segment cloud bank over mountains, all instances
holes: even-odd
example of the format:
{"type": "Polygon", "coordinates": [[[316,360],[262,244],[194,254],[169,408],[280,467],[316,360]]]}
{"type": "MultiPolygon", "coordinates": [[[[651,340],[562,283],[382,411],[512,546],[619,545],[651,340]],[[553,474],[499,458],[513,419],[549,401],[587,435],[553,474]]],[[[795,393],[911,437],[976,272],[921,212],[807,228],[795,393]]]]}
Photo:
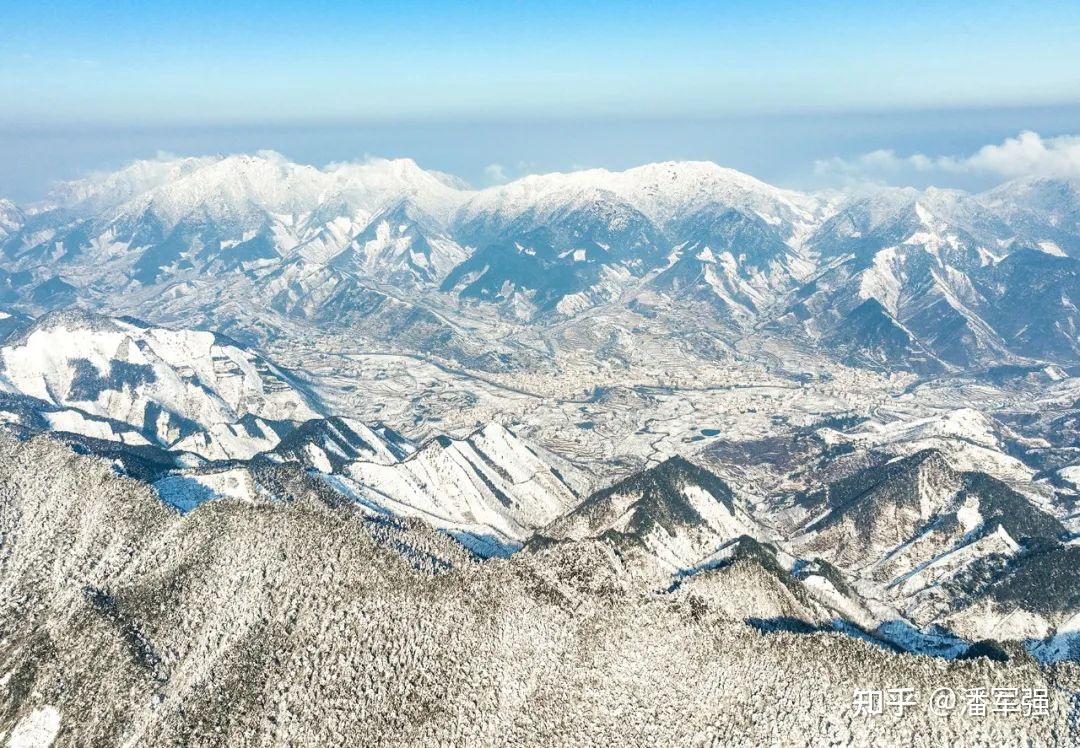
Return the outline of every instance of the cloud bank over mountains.
{"type": "Polygon", "coordinates": [[[921,153],[903,156],[890,149],[877,149],[851,159],[835,157],[815,162],[815,174],[828,178],[839,178],[848,183],[869,182],[882,182],[890,184],[904,184],[913,177],[939,179],[946,183],[960,174],[1008,180],[1021,177],[1080,178],[1080,135],[1045,137],[1034,131],[1024,131],[997,144],[987,144],[967,156],[945,155],[931,156],[921,153]]]}

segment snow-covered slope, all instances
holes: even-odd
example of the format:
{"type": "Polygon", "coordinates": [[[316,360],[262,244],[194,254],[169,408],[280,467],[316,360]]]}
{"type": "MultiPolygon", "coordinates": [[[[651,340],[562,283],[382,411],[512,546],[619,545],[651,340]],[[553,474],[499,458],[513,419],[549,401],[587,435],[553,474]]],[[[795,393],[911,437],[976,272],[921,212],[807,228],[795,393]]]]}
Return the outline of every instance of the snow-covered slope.
{"type": "Polygon", "coordinates": [[[766,634],[726,615],[724,587],[757,594],[758,610],[800,613],[803,606],[750,558],[720,571],[717,587],[657,596],[617,587],[618,559],[592,543],[567,544],[497,563],[474,564],[456,543],[417,522],[365,516],[337,501],[302,471],[277,466],[253,480],[268,496],[208,503],[184,514],[167,509],[149,487],[114,473],[108,464],[42,438],[20,443],[0,433],[0,481],[6,498],[0,521],[5,556],[0,582],[0,621],[6,637],[0,661],[9,687],[0,690],[0,729],[8,736],[83,745],[447,745],[631,745],[646,740],[661,745],[805,744],[809,735],[840,744],[1060,744],[1072,734],[1071,715],[1080,679],[1074,666],[1046,670],[1027,660],[952,662],[892,654],[872,644],[832,633],[798,633],[793,626],[766,634]],[[920,694],[977,687],[1039,690],[1047,694],[1045,717],[995,712],[970,718],[962,708],[944,718],[911,708],[902,720],[889,710],[876,718],[837,719],[838,705],[850,705],[853,693],[884,676],[920,694]]]}
{"type": "MultiPolygon", "coordinates": [[[[806,248],[823,259],[819,271],[791,297],[786,321],[820,337],[826,347],[853,363],[934,373],[951,367],[978,368],[1030,357],[1075,360],[1076,299],[1080,292],[1078,265],[1051,241],[1038,238],[1058,233],[1056,225],[1069,222],[1060,205],[1037,213],[1023,203],[1030,190],[1022,183],[1012,183],[985,195],[975,196],[948,190],[887,190],[845,202],[807,238],[806,248]],[[1002,204],[1015,199],[1008,210],[1002,204]]],[[[1049,190],[1069,193],[1067,181],[1049,190]]]]}
{"type": "Polygon", "coordinates": [[[20,208],[11,201],[4,199],[0,199],[0,243],[4,242],[9,236],[19,230],[25,222],[25,216],[20,208]]]}
{"type": "Polygon", "coordinates": [[[416,447],[402,435],[383,425],[370,426],[354,419],[333,416],[325,419],[314,419],[302,424],[285,435],[274,449],[266,455],[269,459],[299,463],[318,471],[329,474],[344,471],[351,462],[364,461],[379,464],[392,464],[415,452],[416,447]]]}
{"type": "Polygon", "coordinates": [[[422,170],[412,160],[371,160],[361,163],[332,165],[323,169],[294,163],[271,151],[251,155],[142,161],[112,174],[100,175],[59,186],[49,204],[37,208],[32,220],[5,242],[4,252],[12,266],[33,271],[39,280],[60,271],[78,287],[97,281],[122,289],[132,284],[150,285],[186,277],[244,270],[276,263],[298,251],[322,262],[340,253],[377,213],[406,200],[427,219],[442,227],[469,192],[438,175],[422,170]]]}
{"type": "Polygon", "coordinates": [[[644,555],[645,560],[636,562],[647,567],[658,562],[666,574],[691,570],[705,562],[730,541],[744,535],[763,535],[762,529],[737,504],[732,490],[715,475],[678,456],[657,466],[631,476],[591,495],[577,507],[542,530],[543,537],[576,540],[596,538],[613,544],[626,559],[644,555]]]}
{"type": "MultiPolygon", "coordinates": [[[[500,425],[491,423],[463,440],[440,436],[419,449],[405,437],[382,425],[371,426],[352,419],[326,415],[294,377],[255,353],[207,332],[165,329],[71,310],[50,313],[0,346],[0,385],[8,396],[0,401],[0,414],[27,433],[48,429],[120,446],[91,446],[97,453],[113,455],[117,448],[162,448],[176,455],[194,455],[212,461],[236,460],[299,464],[320,475],[345,496],[378,513],[418,517],[457,536],[484,555],[513,551],[537,529],[575,504],[575,494],[541,456],[500,425]]],[[[156,483],[170,502],[185,509],[221,496],[252,496],[242,477],[181,458],[191,469],[178,469],[156,483]]]]}
{"type": "Polygon", "coordinates": [[[985,472],[1002,480],[1017,482],[1030,481],[1034,475],[1032,469],[1010,454],[1008,442],[1017,437],[1007,427],[973,408],[960,408],[923,418],[904,419],[883,423],[873,420],[867,420],[842,433],[829,429],[821,430],[820,435],[831,444],[850,444],[861,449],[873,449],[899,456],[907,456],[929,448],[942,452],[953,466],[960,470],[985,472]]]}
{"type": "Polygon", "coordinates": [[[251,154],[194,158],[164,158],[136,162],[116,172],[60,184],[51,194],[47,205],[80,215],[101,218],[104,212],[116,210],[115,220],[153,215],[166,229],[193,216],[226,223],[247,223],[250,229],[268,216],[301,217],[325,205],[370,213],[407,198],[443,222],[469,192],[435,173],[422,170],[412,159],[371,159],[361,162],[333,164],[323,169],[295,163],[270,150],[251,154]]]}
{"type": "Polygon", "coordinates": [[[110,319],[75,310],[50,313],[0,346],[0,387],[46,420],[52,429],[131,444],[151,444],[212,459],[247,458],[277,445],[282,434],[294,425],[319,416],[318,407],[288,374],[262,357],[208,332],[158,328],[127,320],[110,319]]]}
{"type": "Polygon", "coordinates": [[[576,496],[557,472],[505,427],[491,423],[465,439],[437,438],[400,462],[384,464],[363,460],[351,462],[332,481],[334,485],[375,511],[386,511],[398,515],[419,517],[436,527],[447,531],[485,556],[515,551],[537,529],[554,519],[576,503],[576,496]]]}
{"type": "Polygon", "coordinates": [[[363,229],[355,235],[344,249],[330,260],[332,265],[365,277],[392,284],[398,287],[413,285],[422,286],[437,283],[468,257],[468,253],[442,230],[439,224],[428,217],[411,202],[403,201],[373,215],[363,229]]]}
{"type": "Polygon", "coordinates": [[[724,286],[738,286],[739,305],[789,286],[794,268],[804,269],[795,248],[821,208],[817,199],[769,186],[741,173],[706,162],[656,163],[622,172],[595,170],[532,176],[480,192],[463,205],[454,223],[457,236],[480,250],[452,276],[443,288],[490,301],[521,303],[508,294],[508,288],[526,295],[541,313],[555,311],[566,314],[613,299],[634,280],[671,263],[669,256],[676,247],[687,247],[684,264],[708,252],[728,259],[707,269],[669,270],[668,278],[657,282],[656,289],[683,294],[688,284],[670,276],[681,274],[717,276],[702,283],[720,301],[729,301],[724,286]]]}
{"type": "Polygon", "coordinates": [[[1080,201],[1080,178],[1023,177],[1003,184],[978,196],[979,202],[997,214],[1000,218],[1022,242],[1052,254],[1064,253],[1072,257],[1080,257],[1080,212],[1076,209],[1080,201]]]}
{"type": "Polygon", "coordinates": [[[618,172],[598,169],[528,176],[505,185],[484,190],[463,205],[457,220],[468,225],[482,219],[489,225],[509,225],[527,215],[533,220],[550,216],[568,204],[607,195],[632,207],[660,226],[708,207],[721,205],[756,214],[770,224],[810,221],[820,206],[818,199],[799,193],[775,188],[748,175],[707,162],[667,162],[647,165],[618,172]]]}
{"type": "MultiPolygon", "coordinates": [[[[433,525],[475,540],[476,549],[491,553],[511,549],[574,503],[574,493],[538,455],[502,426],[491,424],[465,439],[436,438],[418,451],[408,439],[384,426],[370,426],[352,419],[328,417],[292,376],[257,354],[206,332],[164,329],[72,310],[51,313],[10,338],[0,350],[0,385],[9,396],[3,403],[5,418],[29,431],[51,430],[134,447],[160,447],[179,454],[190,453],[209,460],[248,460],[258,455],[269,461],[299,463],[323,474],[340,490],[378,511],[425,518],[433,525]]],[[[217,494],[201,471],[166,478],[168,492],[188,495],[175,503],[188,508],[217,494]]]]}
{"type": "MultiPolygon", "coordinates": [[[[1049,612],[1072,615],[1076,604],[1069,599],[1035,600],[1031,594],[1013,595],[1006,604],[1002,590],[1017,588],[1035,567],[1072,578],[1076,572],[1063,554],[1068,533],[1056,517],[1008,484],[985,473],[960,469],[936,449],[927,449],[864,469],[796,499],[808,517],[800,533],[791,538],[793,552],[803,557],[824,559],[845,571],[862,594],[889,605],[918,626],[940,625],[963,637],[990,638],[969,620],[973,609],[994,603],[1001,610],[1027,619],[1049,612]]],[[[1044,631],[1036,635],[1008,636],[1002,628],[994,638],[1044,638],[1052,624],[1042,618],[1044,631]]]]}

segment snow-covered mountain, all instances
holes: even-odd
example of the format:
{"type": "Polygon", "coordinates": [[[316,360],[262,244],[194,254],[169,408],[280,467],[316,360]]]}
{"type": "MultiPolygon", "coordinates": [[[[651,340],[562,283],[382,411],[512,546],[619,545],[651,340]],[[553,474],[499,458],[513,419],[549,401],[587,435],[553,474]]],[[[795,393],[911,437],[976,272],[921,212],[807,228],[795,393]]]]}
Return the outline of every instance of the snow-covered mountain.
{"type": "Polygon", "coordinates": [[[1070,536],[1059,520],[1005,482],[984,473],[959,471],[937,450],[926,450],[860,471],[797,499],[810,519],[792,540],[794,553],[827,560],[845,572],[862,593],[901,612],[904,619],[920,627],[937,626],[958,636],[973,639],[1046,639],[1076,614],[1074,598],[1047,590],[1041,596],[1030,590],[1006,598],[1002,591],[1023,588],[1035,568],[1055,579],[1075,579],[1077,571],[1065,541],[1070,536]]]}
{"type": "Polygon", "coordinates": [[[150,319],[161,313],[160,296],[168,294],[168,320],[226,328],[262,326],[272,336],[290,325],[261,314],[269,305],[277,314],[343,329],[397,330],[402,317],[424,319],[432,328],[415,336],[419,344],[452,330],[431,309],[450,306],[467,317],[502,317],[543,327],[612,303],[677,320],[692,312],[722,329],[766,328],[811,343],[850,364],[931,374],[1035,360],[1074,363],[1076,312],[1076,184],[1069,180],[1018,180],[978,196],[950,190],[889,189],[828,199],[773,187],[744,174],[706,162],[662,163],[616,172],[599,169],[524,177],[508,184],[477,191],[406,159],[310,167],[264,151],[251,156],[157,159],[59,186],[46,203],[22,209],[5,204],[0,241],[0,290],[6,303],[35,314],[76,301],[150,319]],[[119,309],[120,293],[132,301],[119,309]]]}
{"type": "Polygon", "coordinates": [[[651,560],[659,562],[668,574],[689,571],[705,563],[724,546],[743,535],[763,535],[762,530],[741,506],[737,506],[732,490],[714,474],[676,456],[657,466],[631,476],[590,496],[573,509],[542,530],[542,536],[558,539],[580,540],[594,538],[613,544],[627,564],[635,555],[644,554],[651,560]]]}
{"type": "Polygon", "coordinates": [[[261,326],[271,336],[292,325],[261,314],[268,306],[286,317],[391,336],[405,318],[430,327],[414,336],[418,345],[453,331],[432,309],[451,306],[468,318],[498,316],[543,327],[612,303],[677,320],[691,312],[724,329],[765,328],[809,342],[850,364],[930,374],[1036,360],[1075,362],[1076,270],[1076,185],[1070,180],[1018,180],[978,196],[949,190],[886,189],[836,200],[779,189],[732,170],[703,162],[662,163],[616,172],[599,169],[531,176],[479,192],[406,159],[314,167],[295,164],[272,152],[245,156],[157,159],[59,186],[46,203],[27,208],[4,205],[0,243],[0,290],[6,303],[35,314],[77,302],[152,319],[161,313],[160,296],[167,294],[168,320],[230,328],[261,326]]]}
{"type": "Polygon", "coordinates": [[[655,164],[617,173],[599,170],[527,177],[504,186],[483,191],[464,203],[454,228],[463,239],[480,250],[449,279],[443,289],[494,302],[519,301],[510,294],[520,294],[536,311],[569,313],[617,298],[628,283],[655,270],[668,269],[656,287],[682,293],[687,285],[672,277],[679,274],[706,275],[698,266],[689,270],[669,267],[673,250],[686,259],[715,255],[720,261],[703,283],[715,292],[717,300],[725,300],[724,284],[743,285],[753,297],[769,293],[799,259],[794,247],[821,208],[817,199],[772,187],[743,174],[705,162],[655,164]]]}
{"type": "Polygon", "coordinates": [[[587,742],[731,743],[804,742],[810,733],[836,743],[1016,742],[1005,714],[896,733],[897,720],[835,720],[836,706],[870,683],[1048,688],[1055,709],[1028,742],[1052,744],[1068,734],[1077,669],[1035,663],[1080,659],[1080,282],[1075,180],[1019,180],[981,195],[934,189],[817,196],[779,189],[710,163],[684,163],[534,176],[480,191],[406,160],[310,167],[262,152],[249,157],[161,158],[60,186],[45,204],[0,207],[0,671],[0,733],[90,744],[559,743],[571,728],[587,742]]]}
{"type": "MultiPolygon", "coordinates": [[[[1000,209],[1001,189],[976,197],[953,191],[890,190],[844,204],[807,239],[807,247],[821,257],[819,269],[794,294],[780,321],[808,331],[832,351],[853,364],[906,368],[926,373],[979,367],[1028,359],[1074,360],[1069,332],[1075,324],[1074,300],[1080,292],[1074,260],[1039,238],[1028,207],[1023,231],[1004,217],[1000,209]],[[1023,304],[1009,304],[1006,300],[1027,296],[1023,304]],[[1048,340],[1035,331],[1047,331],[1048,340]]],[[[1052,229],[1051,219],[1044,216],[1046,230],[1052,229]]]]}
{"type": "Polygon", "coordinates": [[[469,226],[480,225],[489,233],[501,233],[507,227],[525,219],[539,223],[539,219],[558,215],[568,205],[584,206],[600,200],[629,207],[663,229],[685,217],[718,205],[729,206],[760,217],[770,224],[810,223],[820,208],[819,201],[811,196],[776,188],[747,175],[709,162],[667,162],[643,166],[620,172],[597,169],[525,177],[505,185],[481,191],[464,204],[457,221],[469,226]]]}
{"type": "Polygon", "coordinates": [[[492,422],[462,440],[441,435],[420,447],[390,428],[326,414],[325,409],[298,379],[260,355],[209,332],[155,328],[129,320],[112,319],[75,310],[50,313],[9,337],[0,350],[1,415],[23,433],[58,432],[100,442],[91,449],[110,456],[123,447],[163,449],[179,457],[171,466],[182,468],[160,485],[170,502],[187,509],[214,497],[251,496],[244,469],[204,464],[253,460],[299,464],[319,474],[338,491],[375,513],[419,517],[454,535],[483,555],[504,554],[517,548],[534,532],[576,503],[575,495],[560,474],[506,428],[492,422]]]}
{"type": "MultiPolygon", "coordinates": [[[[34,283],[50,281],[58,268],[65,282],[80,287],[109,271],[113,283],[155,284],[199,274],[242,271],[282,262],[296,252],[317,263],[329,262],[374,281],[399,282],[405,273],[432,285],[457,269],[447,286],[468,297],[503,298],[507,283],[529,297],[532,305],[551,312],[565,297],[583,292],[593,302],[614,297],[623,281],[662,265],[671,247],[695,241],[741,258],[747,249],[715,237],[740,229],[716,225],[747,221],[773,227],[783,238],[790,223],[806,223],[818,204],[811,198],[773,188],[744,175],[706,163],[660,164],[615,174],[601,170],[530,178],[475,194],[407,160],[331,166],[323,170],[292,164],[273,152],[250,156],[139,162],[118,172],[60,186],[26,231],[6,242],[4,252],[13,268],[34,269],[34,283]]],[[[751,257],[751,264],[760,268],[768,259],[751,257]]],[[[571,300],[562,309],[574,308],[582,302],[571,300]]]]}
{"type": "Polygon", "coordinates": [[[5,340],[0,350],[0,386],[5,394],[7,418],[29,427],[36,421],[45,421],[51,429],[132,445],[151,445],[195,454],[207,459],[246,459],[276,446],[282,434],[303,422],[320,416],[319,406],[291,375],[259,355],[208,332],[157,328],[133,321],[108,318],[76,310],[52,312],[5,340]]]}
{"type": "Polygon", "coordinates": [[[804,491],[761,499],[753,482],[730,484],[699,464],[678,456],[623,477],[581,499],[557,468],[558,457],[526,443],[505,427],[492,422],[463,437],[440,435],[419,445],[391,428],[331,414],[302,380],[253,351],[208,332],[168,329],[68,309],[18,324],[0,347],[3,392],[0,414],[21,438],[47,431],[79,450],[108,458],[116,471],[148,483],[163,502],[188,514],[217,501],[258,505],[287,491],[279,476],[300,470],[307,489],[376,521],[417,520],[452,537],[476,556],[544,555],[552,548],[580,547],[614,555],[613,584],[627,590],[657,590],[709,602],[725,615],[763,627],[838,628],[886,645],[955,656],[976,638],[1025,639],[1046,659],[1073,656],[1072,620],[1080,606],[1070,593],[1038,592],[1047,575],[1059,586],[1076,575],[1071,532],[1063,521],[1064,499],[1039,480],[1035,469],[1015,455],[1030,440],[974,409],[963,408],[920,419],[835,421],[812,430],[821,452],[801,455],[804,491]]]}
{"type": "Polygon", "coordinates": [[[979,196],[980,202],[993,212],[1019,241],[1042,249],[1050,254],[1065,254],[1076,258],[1080,252],[1080,212],[1077,207],[1080,202],[1080,178],[1061,178],[1025,177],[1008,182],[979,196]]]}
{"type": "Polygon", "coordinates": [[[10,236],[19,230],[25,222],[25,216],[22,210],[11,201],[4,199],[0,199],[0,242],[4,241],[10,236]]]}
{"type": "Polygon", "coordinates": [[[533,533],[577,503],[577,497],[559,473],[505,427],[492,423],[463,439],[438,437],[399,462],[384,464],[367,460],[347,462],[333,481],[335,485],[373,511],[420,518],[439,529],[445,530],[483,556],[502,555],[518,549],[533,533]]]}
{"type": "Polygon", "coordinates": [[[131,284],[152,285],[187,277],[245,270],[279,262],[298,252],[324,261],[336,255],[367,228],[373,217],[405,201],[437,225],[443,225],[468,192],[407,160],[334,165],[323,169],[291,163],[275,152],[263,152],[253,155],[138,162],[118,172],[59,186],[44,206],[38,206],[21,231],[6,238],[3,252],[11,266],[33,271],[38,282],[57,272],[79,286],[102,282],[121,289],[131,284]]]}
{"type": "Polygon", "coordinates": [[[188,512],[208,501],[257,502],[266,491],[259,488],[266,465],[302,466],[326,491],[373,518],[416,518],[429,527],[445,532],[479,557],[507,556],[517,550],[536,530],[577,503],[576,496],[559,475],[539,455],[501,425],[490,424],[464,439],[439,437],[419,448],[401,435],[383,426],[369,426],[352,420],[336,418],[309,421],[283,436],[276,448],[262,453],[254,461],[171,470],[155,477],[153,487],[164,502],[188,512]]]}
{"type": "Polygon", "coordinates": [[[412,285],[423,286],[438,283],[454,268],[467,259],[468,253],[449,236],[437,221],[427,215],[413,203],[404,200],[373,215],[362,230],[353,237],[341,252],[331,259],[330,264],[358,275],[399,287],[412,285]]]}
{"type": "MultiPolygon", "coordinates": [[[[727,563],[666,593],[621,588],[617,556],[587,541],[554,546],[493,563],[476,564],[455,542],[418,522],[363,515],[302,471],[278,464],[251,476],[252,499],[207,502],[182,515],[162,504],[150,487],[115,473],[105,461],[77,454],[47,438],[20,442],[0,433],[0,478],[5,500],[0,522],[5,552],[0,584],[0,616],[7,639],[0,661],[13,686],[0,691],[0,728],[18,741],[161,745],[265,742],[285,744],[481,744],[503,741],[521,745],[632,744],[644,735],[661,744],[692,744],[697,737],[724,743],[804,743],[808,734],[861,744],[946,741],[1001,744],[1020,734],[1035,744],[1055,744],[1070,735],[1076,668],[1040,668],[1028,658],[950,662],[895,654],[868,637],[843,636],[796,624],[815,603],[775,569],[767,548],[743,542],[727,563]],[[944,687],[960,693],[972,683],[1047,694],[1045,717],[999,712],[968,718],[961,709],[945,720],[912,709],[906,718],[836,720],[837,708],[884,673],[920,694],[944,687]],[[747,625],[738,617],[747,609],[767,614],[747,625]]],[[[804,587],[832,574],[820,564],[803,577],[804,587]]],[[[984,647],[975,651],[1006,658],[1013,651],[984,647]]]]}
{"type": "Polygon", "coordinates": [[[275,462],[294,462],[315,470],[328,474],[344,471],[352,462],[361,461],[378,464],[392,464],[407,457],[416,451],[415,445],[403,435],[383,425],[370,426],[354,419],[333,416],[323,419],[314,419],[307,421],[285,435],[277,445],[263,456],[275,462]]]}

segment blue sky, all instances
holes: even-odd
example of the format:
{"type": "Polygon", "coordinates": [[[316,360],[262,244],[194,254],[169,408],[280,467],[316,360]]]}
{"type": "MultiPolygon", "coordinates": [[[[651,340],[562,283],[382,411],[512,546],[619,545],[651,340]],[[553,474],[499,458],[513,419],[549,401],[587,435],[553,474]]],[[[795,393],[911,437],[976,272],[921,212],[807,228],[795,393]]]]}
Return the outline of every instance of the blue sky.
{"type": "Polygon", "coordinates": [[[1039,129],[1045,136],[1080,131],[1075,105],[1080,103],[1079,2],[799,2],[425,2],[64,2],[7,0],[0,37],[0,140],[1,192],[31,193],[47,181],[161,150],[250,150],[271,146],[304,160],[409,154],[432,166],[457,170],[475,181],[492,162],[511,171],[689,157],[718,158],[776,179],[775,152],[783,153],[792,175],[821,158],[850,155],[865,142],[880,148],[889,133],[923,151],[976,146],[976,135],[999,139],[1022,129],[1039,129]],[[942,112],[961,110],[954,125],[942,120],[942,112]],[[719,142],[726,137],[739,143],[739,153],[719,142]]]}

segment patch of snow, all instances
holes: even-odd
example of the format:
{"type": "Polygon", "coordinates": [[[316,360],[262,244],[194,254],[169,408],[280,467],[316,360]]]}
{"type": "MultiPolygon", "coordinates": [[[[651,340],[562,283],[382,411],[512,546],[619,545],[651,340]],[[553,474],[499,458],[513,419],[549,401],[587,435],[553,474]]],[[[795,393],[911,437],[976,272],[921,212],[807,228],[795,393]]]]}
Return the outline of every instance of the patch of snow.
{"type": "Polygon", "coordinates": [[[241,468],[237,468],[211,473],[177,475],[164,477],[152,485],[162,500],[183,512],[191,511],[199,505],[209,500],[229,499],[252,503],[256,500],[256,490],[247,471],[241,468]]]}
{"type": "Polygon", "coordinates": [[[20,719],[13,729],[8,741],[8,748],[49,748],[53,743],[61,728],[61,715],[57,708],[51,705],[45,705],[34,710],[20,719]]]}
{"type": "Polygon", "coordinates": [[[1059,257],[1067,257],[1067,254],[1063,251],[1061,247],[1054,242],[1050,241],[1040,241],[1037,246],[1040,250],[1047,254],[1059,257]]]}
{"type": "Polygon", "coordinates": [[[980,526],[983,521],[982,515],[979,511],[977,499],[971,499],[962,507],[956,512],[957,519],[961,524],[965,533],[969,533],[980,526]]]}

